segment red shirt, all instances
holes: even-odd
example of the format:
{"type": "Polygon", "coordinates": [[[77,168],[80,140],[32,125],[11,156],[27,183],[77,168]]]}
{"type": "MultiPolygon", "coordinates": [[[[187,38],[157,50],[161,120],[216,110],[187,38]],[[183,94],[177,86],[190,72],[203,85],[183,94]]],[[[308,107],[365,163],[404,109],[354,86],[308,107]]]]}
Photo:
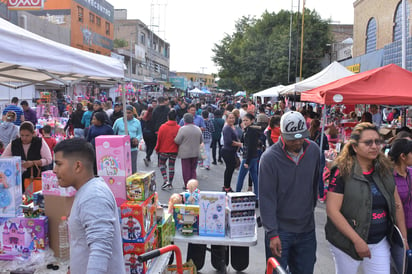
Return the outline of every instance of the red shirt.
{"type": "Polygon", "coordinates": [[[177,123],[176,121],[167,121],[167,122],[161,125],[159,129],[158,134],[157,143],[155,148],[156,152],[161,153],[177,153],[178,151],[178,146],[174,141],[175,138],[180,127],[177,123]]]}
{"type": "Polygon", "coordinates": [[[56,138],[50,137],[44,137],[43,135],[43,138],[48,145],[50,149],[52,157],[53,157],[54,154],[54,150],[53,152],[55,145],[56,147],[57,141],[54,139],[56,138]]]}

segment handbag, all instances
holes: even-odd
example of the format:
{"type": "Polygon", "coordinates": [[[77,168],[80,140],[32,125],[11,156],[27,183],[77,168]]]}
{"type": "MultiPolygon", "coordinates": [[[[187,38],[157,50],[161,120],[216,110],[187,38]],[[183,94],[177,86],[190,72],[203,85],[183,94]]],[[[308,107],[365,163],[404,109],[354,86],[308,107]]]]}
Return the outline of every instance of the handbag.
{"type": "Polygon", "coordinates": [[[240,158],[237,152],[235,155],[235,169],[239,169],[241,161],[240,162],[240,158]]]}
{"type": "Polygon", "coordinates": [[[41,175],[41,171],[39,167],[35,164],[30,170],[30,178],[28,178],[24,179],[24,183],[25,193],[26,197],[31,198],[33,197],[33,193],[38,191],[42,190],[42,180],[40,176],[41,175]],[[34,173],[33,168],[36,167],[38,171],[37,176],[39,177],[34,177],[34,173]]]}

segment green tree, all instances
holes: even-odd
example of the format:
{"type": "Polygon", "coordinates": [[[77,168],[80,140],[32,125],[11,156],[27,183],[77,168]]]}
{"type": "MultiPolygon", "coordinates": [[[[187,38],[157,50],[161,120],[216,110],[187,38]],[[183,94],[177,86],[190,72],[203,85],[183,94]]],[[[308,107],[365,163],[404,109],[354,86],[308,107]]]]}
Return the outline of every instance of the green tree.
{"type": "MultiPolygon", "coordinates": [[[[227,34],[213,49],[214,55],[212,59],[219,69],[219,88],[226,88],[234,90],[245,90],[254,92],[280,84],[288,85],[293,82],[299,72],[300,43],[295,43],[300,40],[301,13],[293,13],[292,38],[290,68],[290,76],[288,80],[289,50],[290,11],[281,10],[278,14],[265,11],[259,19],[247,17],[243,17],[236,22],[235,31],[232,35],[227,34]]],[[[306,78],[320,71],[320,60],[324,55],[331,40],[328,22],[321,19],[316,12],[305,9],[304,42],[302,76],[306,78]]]]}
{"type": "Polygon", "coordinates": [[[126,40],[122,39],[116,39],[112,42],[114,43],[114,48],[123,48],[129,46],[128,42],[126,40]]]}

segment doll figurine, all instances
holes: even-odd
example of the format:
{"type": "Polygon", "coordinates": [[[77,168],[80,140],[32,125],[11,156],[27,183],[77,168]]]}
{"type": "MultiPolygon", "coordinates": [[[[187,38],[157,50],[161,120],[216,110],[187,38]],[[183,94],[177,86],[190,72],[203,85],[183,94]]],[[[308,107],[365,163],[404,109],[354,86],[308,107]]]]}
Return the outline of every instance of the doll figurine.
{"type": "Polygon", "coordinates": [[[8,182],[7,184],[7,179],[6,175],[2,172],[0,172],[0,210],[1,208],[3,213],[5,212],[7,207],[11,204],[12,200],[12,198],[11,194],[8,189],[9,187],[8,182]]]}
{"type": "Polygon", "coordinates": [[[187,190],[188,191],[184,192],[184,203],[187,204],[198,205],[199,203],[199,197],[200,191],[198,188],[198,182],[196,179],[192,179],[188,181],[187,186],[187,190]]]}
{"type": "Polygon", "coordinates": [[[168,204],[168,213],[172,214],[173,213],[173,209],[175,204],[181,204],[182,202],[182,198],[180,194],[175,193],[170,196],[168,204]]]}

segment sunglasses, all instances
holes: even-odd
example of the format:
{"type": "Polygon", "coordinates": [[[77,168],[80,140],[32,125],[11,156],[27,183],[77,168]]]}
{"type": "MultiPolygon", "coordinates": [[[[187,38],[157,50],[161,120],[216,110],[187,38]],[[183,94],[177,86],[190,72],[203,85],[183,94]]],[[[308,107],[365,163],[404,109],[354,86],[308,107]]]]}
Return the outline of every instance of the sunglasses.
{"type": "Polygon", "coordinates": [[[370,140],[360,141],[358,142],[360,143],[364,143],[366,146],[371,147],[375,142],[376,146],[379,146],[383,144],[383,141],[380,139],[374,139],[376,140],[371,139],[370,140]]]}

